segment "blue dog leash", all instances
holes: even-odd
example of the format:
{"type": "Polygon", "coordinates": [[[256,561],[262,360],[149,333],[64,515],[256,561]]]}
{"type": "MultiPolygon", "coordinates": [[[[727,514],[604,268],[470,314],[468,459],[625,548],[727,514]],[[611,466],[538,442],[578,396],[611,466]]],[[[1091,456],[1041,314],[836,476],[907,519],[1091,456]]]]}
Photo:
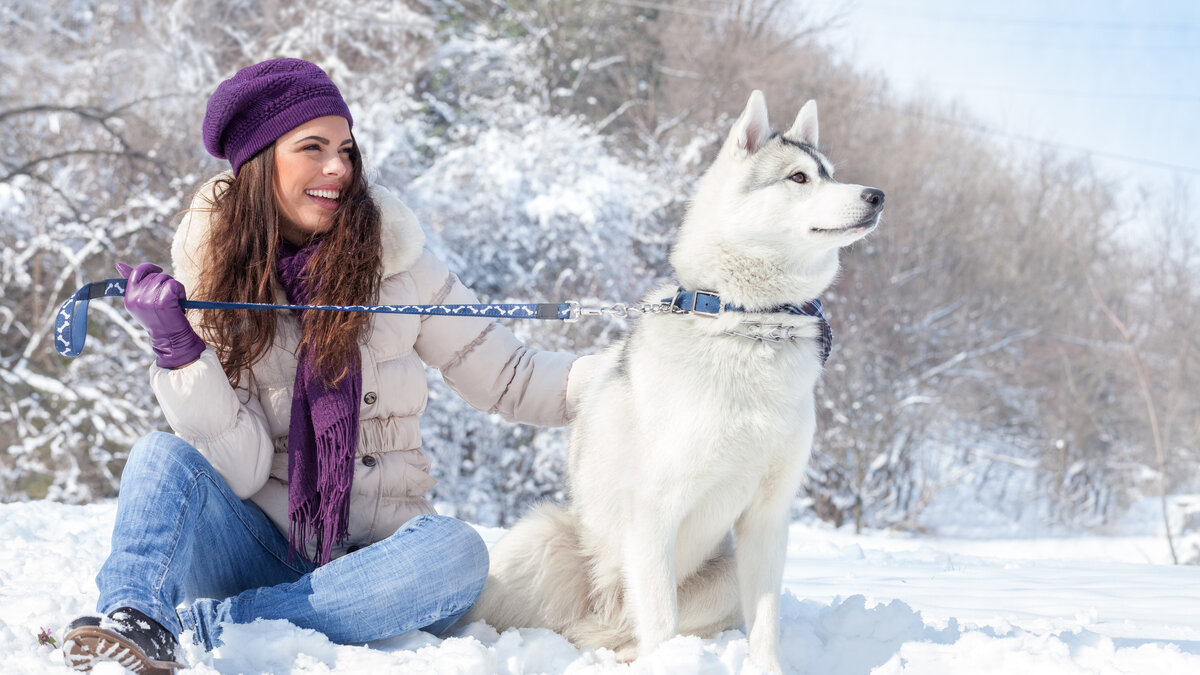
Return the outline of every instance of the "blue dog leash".
{"type": "MultiPolygon", "coordinates": [[[[302,305],[184,300],[179,303],[183,309],[313,309],[319,310],[431,316],[460,316],[498,318],[556,320],[575,322],[582,316],[604,315],[626,316],[627,311],[662,311],[715,317],[722,311],[747,311],[740,307],[724,304],[716,294],[702,291],[686,292],[682,289],[672,298],[665,298],[660,305],[632,307],[622,304],[609,308],[582,308],[578,302],[414,305],[302,305]]],[[[65,300],[56,317],[54,343],[57,352],[63,356],[74,358],[82,352],[87,334],[87,313],[90,300],[106,297],[124,297],[126,289],[126,279],[116,278],[86,284],[65,300]]],[[[832,346],[832,334],[818,299],[800,306],[784,305],[767,311],[788,313],[818,318],[821,328],[822,364],[827,358],[832,346]]]]}
{"type": "MultiPolygon", "coordinates": [[[[179,304],[185,309],[309,309],[390,314],[445,316],[463,316],[532,319],[551,319],[569,321],[579,316],[579,303],[567,302],[554,304],[540,303],[414,305],[300,305],[183,300],[179,304]]],[[[103,297],[124,297],[127,281],[122,278],[87,283],[65,301],[57,314],[55,324],[55,348],[61,355],[74,358],[81,353],[86,339],[88,304],[90,300],[103,297]]]]}

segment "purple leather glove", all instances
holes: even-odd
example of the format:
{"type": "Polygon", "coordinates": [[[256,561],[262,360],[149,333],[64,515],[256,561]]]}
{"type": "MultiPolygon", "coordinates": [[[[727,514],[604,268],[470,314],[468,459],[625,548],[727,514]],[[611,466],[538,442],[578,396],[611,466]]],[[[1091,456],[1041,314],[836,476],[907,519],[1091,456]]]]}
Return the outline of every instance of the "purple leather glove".
{"type": "Polygon", "coordinates": [[[188,321],[179,303],[187,297],[182,284],[169,275],[163,273],[160,267],[151,263],[142,263],[136,269],[119,262],[115,264],[118,272],[128,280],[124,300],[125,307],[145,328],[151,339],[157,365],[166,368],[177,368],[188,364],[198,359],[205,346],[188,321]]]}

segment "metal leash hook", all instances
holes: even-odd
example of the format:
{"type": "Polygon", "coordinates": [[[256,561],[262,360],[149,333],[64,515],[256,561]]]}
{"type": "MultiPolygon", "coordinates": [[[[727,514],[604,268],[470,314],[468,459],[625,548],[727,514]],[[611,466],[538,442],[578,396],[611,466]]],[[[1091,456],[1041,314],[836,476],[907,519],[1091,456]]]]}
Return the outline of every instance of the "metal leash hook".
{"type": "Polygon", "coordinates": [[[626,318],[630,309],[626,303],[619,303],[605,307],[582,307],[578,301],[567,301],[568,311],[567,317],[563,321],[567,323],[577,323],[582,316],[600,316],[604,315],[622,318],[626,318]]]}

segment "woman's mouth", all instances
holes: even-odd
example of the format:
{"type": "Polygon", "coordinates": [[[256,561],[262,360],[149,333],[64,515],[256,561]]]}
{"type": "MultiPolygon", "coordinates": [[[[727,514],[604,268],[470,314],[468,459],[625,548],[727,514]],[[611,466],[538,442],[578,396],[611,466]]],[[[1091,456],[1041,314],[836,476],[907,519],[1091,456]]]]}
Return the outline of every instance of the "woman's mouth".
{"type": "Polygon", "coordinates": [[[337,208],[340,191],[336,189],[310,189],[305,191],[305,194],[314,202],[319,206],[328,210],[334,210],[337,208]]]}

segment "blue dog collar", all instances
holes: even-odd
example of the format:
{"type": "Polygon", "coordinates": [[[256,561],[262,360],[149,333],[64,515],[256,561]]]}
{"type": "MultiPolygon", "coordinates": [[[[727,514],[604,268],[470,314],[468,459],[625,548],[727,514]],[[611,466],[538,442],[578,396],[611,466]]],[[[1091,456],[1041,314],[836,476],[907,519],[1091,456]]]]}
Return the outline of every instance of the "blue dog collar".
{"type": "MultiPolygon", "coordinates": [[[[687,313],[710,317],[715,317],[722,312],[750,312],[742,306],[723,303],[717,293],[708,291],[687,291],[680,287],[672,298],[662,298],[663,304],[669,306],[672,312],[687,313]]],[[[823,305],[819,299],[813,299],[800,305],[790,303],[755,311],[763,313],[780,313],[817,318],[820,328],[819,346],[822,365],[827,361],[832,349],[833,336],[830,325],[823,311],[823,305]]]]}

